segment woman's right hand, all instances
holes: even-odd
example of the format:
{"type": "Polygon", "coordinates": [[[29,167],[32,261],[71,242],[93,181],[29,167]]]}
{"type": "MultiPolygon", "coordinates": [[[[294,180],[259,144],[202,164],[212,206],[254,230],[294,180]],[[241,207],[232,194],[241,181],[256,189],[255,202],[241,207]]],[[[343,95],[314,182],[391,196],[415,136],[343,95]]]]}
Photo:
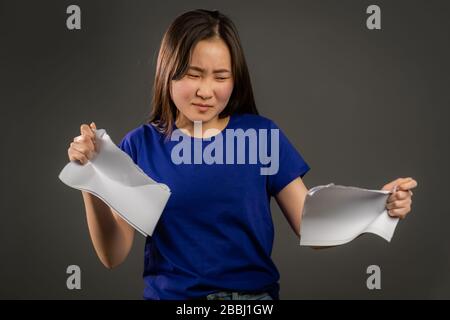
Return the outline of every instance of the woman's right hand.
{"type": "Polygon", "coordinates": [[[95,139],[96,135],[95,134],[96,126],[94,122],[92,122],[89,127],[87,124],[82,124],[80,128],[81,135],[74,138],[68,149],[68,154],[70,161],[79,161],[82,165],[87,164],[88,160],[92,159],[95,153],[96,149],[95,139]]]}

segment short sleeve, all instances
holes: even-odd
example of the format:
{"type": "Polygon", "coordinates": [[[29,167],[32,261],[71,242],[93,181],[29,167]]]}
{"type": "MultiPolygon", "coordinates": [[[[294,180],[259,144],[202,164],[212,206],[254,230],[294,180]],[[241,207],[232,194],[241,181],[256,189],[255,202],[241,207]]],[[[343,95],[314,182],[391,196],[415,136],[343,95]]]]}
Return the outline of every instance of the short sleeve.
{"type": "Polygon", "coordinates": [[[123,151],[129,155],[132,160],[136,163],[137,163],[137,157],[136,148],[132,142],[130,138],[130,135],[127,134],[117,146],[123,151]]]}
{"type": "Polygon", "coordinates": [[[271,120],[271,129],[278,129],[279,137],[279,167],[277,172],[272,175],[268,175],[267,181],[268,185],[268,191],[271,197],[279,193],[282,189],[295,179],[298,177],[303,177],[310,170],[309,166],[300,154],[288,139],[282,130],[271,120]]]}

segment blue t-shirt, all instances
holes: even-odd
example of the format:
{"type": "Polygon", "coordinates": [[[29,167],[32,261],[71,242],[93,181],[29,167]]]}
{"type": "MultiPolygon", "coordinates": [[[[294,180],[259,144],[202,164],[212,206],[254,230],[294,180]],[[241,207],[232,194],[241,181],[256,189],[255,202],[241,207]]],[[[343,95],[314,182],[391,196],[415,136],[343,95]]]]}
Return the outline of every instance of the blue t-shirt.
{"type": "MultiPolygon", "coordinates": [[[[221,132],[223,151],[223,163],[194,163],[194,144],[205,150],[219,135],[207,139],[195,138],[183,133],[178,142],[169,140],[151,124],[146,124],[128,132],[119,145],[147,175],[156,181],[167,185],[171,191],[171,195],[152,236],[146,238],[143,276],[145,282],[144,299],[182,299],[199,298],[218,291],[268,292],[275,299],[279,299],[279,273],[271,258],[274,236],[274,230],[270,207],[270,199],[297,177],[303,177],[310,168],[296,149],[273,121],[262,116],[249,114],[235,114],[230,117],[227,127],[221,132]],[[256,151],[247,140],[244,163],[238,163],[238,144],[235,138],[233,160],[225,158],[231,149],[227,149],[227,142],[232,140],[225,132],[239,129],[260,132],[267,130],[266,138],[267,156],[273,149],[271,129],[279,129],[279,166],[275,174],[262,174],[260,169],[271,166],[258,158],[257,164],[249,160],[249,149],[256,151]],[[181,141],[191,141],[191,163],[173,161],[172,148],[179,148],[181,141]]],[[[211,155],[221,155],[217,149],[211,155]]],[[[184,151],[176,153],[185,156],[184,151]]]]}

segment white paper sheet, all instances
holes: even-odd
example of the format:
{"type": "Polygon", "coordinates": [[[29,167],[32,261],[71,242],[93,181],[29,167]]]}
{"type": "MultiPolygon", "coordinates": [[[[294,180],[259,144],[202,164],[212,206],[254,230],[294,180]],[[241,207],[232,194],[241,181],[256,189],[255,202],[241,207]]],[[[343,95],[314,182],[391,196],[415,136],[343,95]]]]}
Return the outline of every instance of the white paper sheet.
{"type": "Polygon", "coordinates": [[[100,198],[120,215],[127,222],[145,236],[151,236],[170,196],[170,190],[167,185],[159,183],[153,180],[135,164],[129,156],[114,144],[104,129],[96,129],[96,136],[97,152],[93,159],[83,166],[76,161],[69,162],[59,174],[59,179],[67,185],[73,188],[91,193],[100,198]]]}
{"type": "Polygon", "coordinates": [[[310,189],[306,197],[302,216],[300,245],[307,246],[334,246],[347,243],[364,233],[372,233],[378,235],[386,240],[390,242],[398,222],[398,218],[393,218],[389,216],[385,207],[390,191],[373,190],[335,185],[332,183],[327,185],[314,187],[310,189]]]}

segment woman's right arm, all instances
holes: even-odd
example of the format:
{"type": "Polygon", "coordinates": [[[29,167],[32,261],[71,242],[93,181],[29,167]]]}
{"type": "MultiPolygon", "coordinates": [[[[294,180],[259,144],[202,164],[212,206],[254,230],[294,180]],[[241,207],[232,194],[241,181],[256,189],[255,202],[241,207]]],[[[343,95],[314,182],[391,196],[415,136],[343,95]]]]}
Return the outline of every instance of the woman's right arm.
{"type": "MultiPolygon", "coordinates": [[[[126,258],[132,247],[134,236],[134,229],[126,222],[111,208],[99,198],[87,192],[82,191],[89,231],[93,245],[98,256],[101,261],[106,267],[110,269],[122,263],[126,258]]],[[[83,165],[95,155],[95,125],[93,122],[90,127],[84,123],[81,127],[81,135],[75,138],[68,150],[69,159],[72,161],[78,161],[83,165]]]]}

